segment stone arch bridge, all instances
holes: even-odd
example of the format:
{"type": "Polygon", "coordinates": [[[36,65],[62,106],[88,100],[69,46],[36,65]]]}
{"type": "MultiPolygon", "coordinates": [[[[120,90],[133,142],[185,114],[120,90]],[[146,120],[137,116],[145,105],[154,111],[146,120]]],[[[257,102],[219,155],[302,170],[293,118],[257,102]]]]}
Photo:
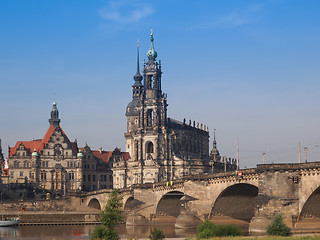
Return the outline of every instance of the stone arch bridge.
{"type": "MultiPolygon", "coordinates": [[[[182,212],[195,215],[202,220],[208,218],[213,220],[225,217],[246,222],[250,225],[251,231],[263,231],[275,214],[281,212],[286,223],[293,228],[305,227],[303,223],[311,219],[320,219],[320,161],[300,164],[270,164],[258,165],[257,168],[206,175],[192,176],[170,182],[137,185],[130,188],[120,190],[123,200],[123,207],[128,213],[137,214],[147,221],[160,221],[164,218],[168,221],[175,221],[182,212]]],[[[81,204],[101,209],[106,205],[110,190],[102,190],[81,195],[81,204]]]]}

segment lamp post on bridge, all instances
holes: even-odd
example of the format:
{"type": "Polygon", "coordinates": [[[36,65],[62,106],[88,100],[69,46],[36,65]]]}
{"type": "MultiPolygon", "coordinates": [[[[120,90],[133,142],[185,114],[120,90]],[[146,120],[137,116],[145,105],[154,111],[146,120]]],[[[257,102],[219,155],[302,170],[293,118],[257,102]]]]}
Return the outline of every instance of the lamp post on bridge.
{"type": "Polygon", "coordinates": [[[306,147],[304,147],[305,155],[305,163],[307,163],[307,154],[308,148],[306,147]]]}
{"type": "Polygon", "coordinates": [[[263,163],[264,165],[265,163],[265,157],[266,153],[262,153],[263,163]]]}

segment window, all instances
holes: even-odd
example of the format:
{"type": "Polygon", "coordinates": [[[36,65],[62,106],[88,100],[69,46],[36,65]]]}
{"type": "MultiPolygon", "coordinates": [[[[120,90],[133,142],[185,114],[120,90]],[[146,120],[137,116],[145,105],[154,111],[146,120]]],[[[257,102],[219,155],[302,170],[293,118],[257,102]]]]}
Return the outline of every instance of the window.
{"type": "Polygon", "coordinates": [[[46,167],[48,167],[48,160],[46,163],[46,167]]]}
{"type": "Polygon", "coordinates": [[[50,152],[48,150],[47,155],[50,155],[50,152]]]}
{"type": "Polygon", "coordinates": [[[104,175],[104,179],[105,183],[107,181],[106,178],[107,180],[107,175],[104,175]]]}
{"type": "Polygon", "coordinates": [[[10,173],[10,177],[13,178],[14,176],[14,171],[11,171],[10,173]]]}
{"type": "Polygon", "coordinates": [[[86,181],[86,175],[83,175],[83,181],[86,181]]]}
{"type": "Polygon", "coordinates": [[[20,171],[20,177],[23,177],[23,173],[24,172],[20,171]]]}
{"type": "Polygon", "coordinates": [[[91,175],[88,175],[88,181],[91,181],[91,175]]]}
{"type": "Polygon", "coordinates": [[[23,152],[23,156],[25,156],[25,152],[23,152]]]}
{"type": "Polygon", "coordinates": [[[66,152],[66,156],[68,156],[68,152],[66,152]]]}
{"type": "Polygon", "coordinates": [[[92,175],[92,180],[95,181],[97,181],[95,179],[95,175],[92,175]]]}
{"type": "Polygon", "coordinates": [[[46,172],[41,172],[40,176],[41,180],[46,180],[46,172]]]}
{"type": "Polygon", "coordinates": [[[147,126],[152,126],[153,124],[153,110],[151,109],[150,108],[147,112],[147,126]]]}
{"type": "Polygon", "coordinates": [[[147,153],[153,153],[153,143],[151,142],[150,141],[147,145],[147,153]]]}
{"type": "Polygon", "coordinates": [[[34,179],[34,173],[32,172],[30,172],[29,177],[32,179],[34,179]]]}
{"type": "Polygon", "coordinates": [[[70,165],[68,161],[67,163],[67,167],[71,166],[70,165]]]}
{"type": "Polygon", "coordinates": [[[103,181],[103,175],[100,175],[100,181],[103,181]]]}

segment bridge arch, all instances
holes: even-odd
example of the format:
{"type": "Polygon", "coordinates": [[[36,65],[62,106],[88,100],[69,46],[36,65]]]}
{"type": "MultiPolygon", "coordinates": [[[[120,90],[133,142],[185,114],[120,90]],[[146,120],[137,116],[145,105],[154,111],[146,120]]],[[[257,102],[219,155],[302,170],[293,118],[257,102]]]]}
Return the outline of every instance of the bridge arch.
{"type": "Polygon", "coordinates": [[[178,217],[178,216],[180,213],[180,208],[181,208],[180,204],[180,200],[184,195],[184,193],[180,191],[171,191],[162,196],[157,205],[156,211],[156,215],[159,216],[169,216],[178,217]]]}
{"type": "Polygon", "coordinates": [[[97,198],[93,198],[89,201],[88,206],[96,209],[101,210],[101,205],[98,199],[97,198]]]}
{"type": "Polygon", "coordinates": [[[308,198],[304,204],[300,214],[300,219],[303,218],[313,217],[320,218],[320,203],[319,205],[320,199],[320,186],[317,188],[316,188],[308,198]]]}
{"type": "Polygon", "coordinates": [[[255,209],[254,206],[254,199],[258,194],[258,187],[251,184],[243,183],[238,183],[240,184],[235,184],[228,187],[221,192],[214,203],[210,214],[210,218],[213,218],[215,216],[228,216],[237,219],[246,221],[250,221],[254,214],[255,209]]]}

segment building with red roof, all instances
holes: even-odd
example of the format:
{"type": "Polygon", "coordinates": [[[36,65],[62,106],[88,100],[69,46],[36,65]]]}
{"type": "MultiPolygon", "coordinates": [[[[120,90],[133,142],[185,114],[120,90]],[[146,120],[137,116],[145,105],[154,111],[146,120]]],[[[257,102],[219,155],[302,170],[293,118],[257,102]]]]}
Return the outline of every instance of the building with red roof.
{"type": "Polygon", "coordinates": [[[37,189],[43,189],[56,194],[64,194],[67,192],[90,191],[99,189],[112,188],[113,183],[112,178],[112,173],[110,165],[110,156],[112,156],[112,152],[101,151],[91,151],[90,147],[86,145],[84,148],[78,148],[77,141],[70,141],[60,125],[59,113],[56,102],[54,101],[49,121],[50,125],[43,138],[30,141],[17,141],[14,147],[9,147],[9,183],[14,184],[26,184],[37,189]]]}

